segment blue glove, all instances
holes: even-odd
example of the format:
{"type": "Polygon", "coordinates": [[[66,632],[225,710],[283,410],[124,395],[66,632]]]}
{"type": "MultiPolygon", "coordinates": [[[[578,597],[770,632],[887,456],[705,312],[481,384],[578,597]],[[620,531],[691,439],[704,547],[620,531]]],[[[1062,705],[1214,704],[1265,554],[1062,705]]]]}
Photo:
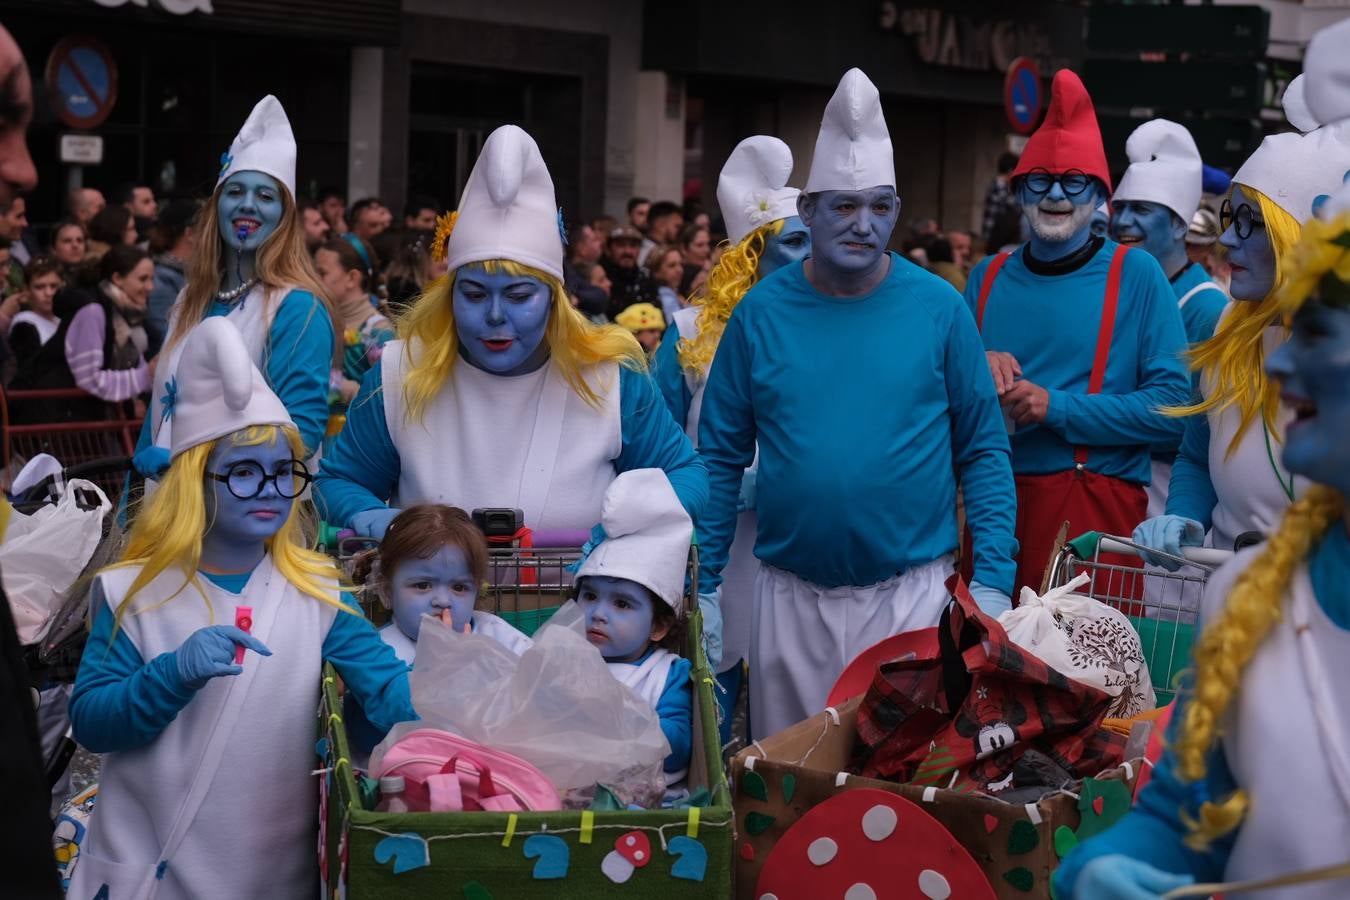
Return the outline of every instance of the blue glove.
{"type": "Polygon", "coordinates": [[[145,478],[157,480],[170,466],[171,459],[170,450],[151,444],[134,453],[132,460],[133,466],[138,473],[145,478]]]}
{"type": "Polygon", "coordinates": [[[757,503],[757,468],[751,467],[745,470],[742,477],[737,504],[737,512],[741,513],[756,509],[757,503]]]}
{"type": "Polygon", "coordinates": [[[711,593],[699,593],[698,602],[703,619],[703,647],[709,666],[714,673],[719,673],[723,651],[722,640],[723,627],[721,607],[721,588],[711,593]]]}
{"type": "Polygon", "coordinates": [[[969,586],[969,592],[981,610],[991,617],[997,619],[999,615],[1012,609],[1012,602],[1009,595],[997,589],[986,586],[977,581],[972,581],[969,586]]]}
{"type": "Polygon", "coordinates": [[[186,687],[195,691],[203,687],[214,677],[239,674],[243,671],[242,666],[235,664],[236,644],[240,645],[266,656],[272,655],[270,650],[262,642],[235,626],[217,625],[199,629],[189,636],[175,652],[179,677],[186,687]]]}
{"type": "Polygon", "coordinates": [[[1074,884],[1072,896],[1078,900],[1157,900],[1163,893],[1195,882],[1193,876],[1166,872],[1134,858],[1120,854],[1113,854],[1095,859],[1085,865],[1074,884]]]}
{"type": "MultiPolygon", "coordinates": [[[[1132,539],[1134,543],[1180,557],[1184,547],[1201,547],[1204,540],[1204,528],[1200,523],[1184,517],[1173,515],[1163,515],[1146,520],[1134,529],[1132,539]]],[[[1181,566],[1175,561],[1151,554],[1144,554],[1146,562],[1176,572],[1181,566]]]]}
{"type": "Polygon", "coordinates": [[[394,508],[381,507],[362,511],[353,515],[351,519],[351,529],[361,536],[382,540],[391,522],[402,511],[394,508]]]}

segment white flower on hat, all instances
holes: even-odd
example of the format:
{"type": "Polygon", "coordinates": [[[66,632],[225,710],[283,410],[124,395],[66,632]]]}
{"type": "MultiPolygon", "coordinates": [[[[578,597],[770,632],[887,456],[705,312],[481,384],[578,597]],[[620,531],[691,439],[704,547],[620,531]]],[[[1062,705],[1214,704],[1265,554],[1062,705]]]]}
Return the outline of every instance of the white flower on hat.
{"type": "Polygon", "coordinates": [[[771,221],[772,210],[771,199],[766,193],[754,193],[745,209],[747,220],[752,226],[759,227],[771,221]]]}

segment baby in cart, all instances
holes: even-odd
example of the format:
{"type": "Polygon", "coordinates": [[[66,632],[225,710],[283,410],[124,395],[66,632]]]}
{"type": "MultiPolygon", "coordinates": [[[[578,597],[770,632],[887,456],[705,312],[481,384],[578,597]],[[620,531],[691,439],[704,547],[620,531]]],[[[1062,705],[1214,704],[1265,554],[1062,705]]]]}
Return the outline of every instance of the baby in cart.
{"type": "Polygon", "coordinates": [[[692,738],[692,706],[691,663],[678,655],[682,635],[687,564],[693,525],[664,473],[658,469],[640,469],[621,473],[606,491],[602,508],[602,537],[578,567],[574,584],[575,598],[582,616],[587,640],[600,651],[614,677],[648,702],[656,711],[671,751],[664,764],[667,785],[681,781],[689,766],[692,738]]]}
{"type": "Polygon", "coordinates": [[[378,632],[405,663],[413,664],[424,615],[431,614],[458,632],[470,631],[492,638],[518,656],[530,647],[530,639],[497,615],[474,607],[487,577],[488,551],[484,537],[465,510],[440,504],[422,504],[404,510],[392,520],[378,549],[357,563],[354,579],[373,588],[394,619],[378,632]]]}

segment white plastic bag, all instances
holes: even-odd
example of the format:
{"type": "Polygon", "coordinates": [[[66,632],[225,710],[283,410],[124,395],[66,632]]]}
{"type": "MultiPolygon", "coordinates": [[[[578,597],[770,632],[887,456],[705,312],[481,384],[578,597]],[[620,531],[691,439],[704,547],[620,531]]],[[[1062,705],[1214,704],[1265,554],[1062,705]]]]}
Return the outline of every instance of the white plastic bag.
{"type": "Polygon", "coordinates": [[[1103,691],[1115,699],[1107,711],[1107,716],[1128,718],[1156,707],[1156,699],[1138,634],[1124,613],[1086,595],[1073,592],[1091,581],[1088,573],[1082,573],[1067,584],[1039,595],[1029,587],[1022,588],[1018,607],[1001,614],[998,620],[1012,641],[1064,675],[1103,691]]]}
{"type": "Polygon", "coordinates": [[[597,784],[604,784],[623,802],[657,806],[665,789],[663,766],[670,749],[654,709],[616,679],[594,647],[570,628],[547,625],[536,633],[534,645],[518,658],[490,637],[457,633],[431,617],[424,617],[411,681],[413,704],[423,721],[396,726],[372,755],[372,769],[377,768],[385,749],[412,727],[429,726],[444,729],[489,747],[510,752],[533,764],[552,780],[569,808],[588,805],[597,784]]]}
{"type": "Polygon", "coordinates": [[[59,502],[41,507],[29,516],[13,513],[0,548],[0,577],[11,608],[22,645],[42,641],[54,614],[61,605],[65,595],[95,551],[102,536],[102,523],[112,504],[93,482],[77,479],[68,482],[59,502]],[[90,510],[81,509],[77,501],[77,489],[89,490],[97,495],[100,505],[90,510]]]}

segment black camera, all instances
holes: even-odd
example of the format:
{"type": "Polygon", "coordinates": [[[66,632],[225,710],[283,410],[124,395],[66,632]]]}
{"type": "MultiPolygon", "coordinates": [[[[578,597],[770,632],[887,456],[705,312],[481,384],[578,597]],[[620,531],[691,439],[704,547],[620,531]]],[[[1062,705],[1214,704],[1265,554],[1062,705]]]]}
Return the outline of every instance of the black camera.
{"type": "Polygon", "coordinates": [[[485,537],[492,538],[512,537],[523,526],[523,511],[519,509],[505,508],[479,508],[472,511],[472,519],[475,524],[483,533],[485,537]]]}

